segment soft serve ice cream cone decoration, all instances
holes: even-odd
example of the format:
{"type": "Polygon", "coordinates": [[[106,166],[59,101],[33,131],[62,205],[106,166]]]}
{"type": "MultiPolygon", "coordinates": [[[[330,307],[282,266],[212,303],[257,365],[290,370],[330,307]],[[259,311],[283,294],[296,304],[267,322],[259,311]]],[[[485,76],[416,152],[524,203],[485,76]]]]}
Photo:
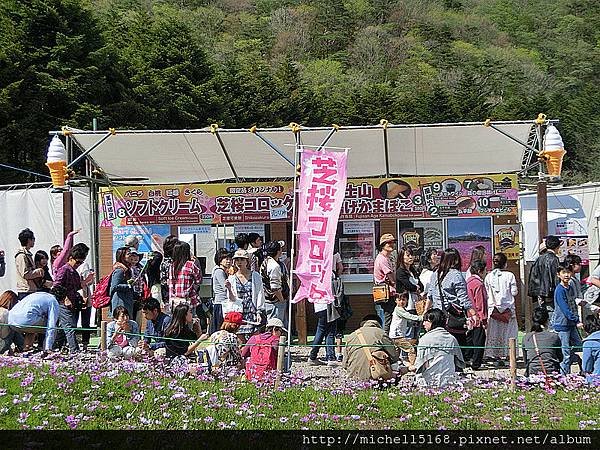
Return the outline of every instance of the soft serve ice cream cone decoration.
{"type": "Polygon", "coordinates": [[[548,176],[551,180],[560,180],[563,159],[566,152],[564,149],[564,145],[560,134],[556,127],[552,125],[548,125],[545,132],[543,150],[539,153],[538,157],[540,161],[544,161],[546,165],[548,176]]]}
{"type": "Polygon", "coordinates": [[[46,166],[49,168],[53,186],[55,188],[62,188],[66,187],[67,162],[67,158],[65,146],[57,135],[55,135],[52,140],[48,148],[46,166]]]}

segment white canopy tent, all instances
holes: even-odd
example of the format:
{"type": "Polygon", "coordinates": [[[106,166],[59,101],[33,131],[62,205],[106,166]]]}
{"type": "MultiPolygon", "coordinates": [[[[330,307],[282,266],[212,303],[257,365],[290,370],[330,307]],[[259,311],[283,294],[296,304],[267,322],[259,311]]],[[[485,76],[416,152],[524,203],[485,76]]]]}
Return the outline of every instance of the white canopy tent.
{"type": "MultiPolygon", "coordinates": [[[[380,125],[344,127],[303,127],[292,123],[289,127],[265,129],[219,129],[217,125],[198,130],[128,130],[88,131],[66,128],[61,131],[66,136],[70,168],[85,158],[99,169],[109,184],[116,183],[151,185],[253,180],[293,179],[295,188],[299,145],[348,149],[348,178],[444,175],[471,175],[519,172],[529,169],[540,135],[534,121],[524,121],[472,123],[393,125],[382,119],[380,125]],[[78,147],[83,153],[74,158],[72,143],[78,147]]],[[[88,163],[86,173],[94,191],[91,168],[88,163]]],[[[294,200],[293,223],[296,217],[296,201],[294,200]]],[[[294,258],[294,239],[289,257],[294,258]]],[[[288,337],[288,356],[291,339],[291,333],[288,337]]]]}
{"type": "Polygon", "coordinates": [[[350,148],[348,163],[348,176],[352,178],[407,175],[411,176],[521,172],[527,159],[527,145],[534,125],[533,121],[512,122],[495,122],[493,127],[485,127],[480,123],[405,125],[382,125],[378,126],[297,128],[297,134],[290,128],[259,129],[251,130],[209,128],[194,130],[118,130],[113,133],[104,131],[88,131],[66,128],[62,131],[113,181],[125,181],[129,184],[165,184],[221,181],[225,180],[293,178],[294,155],[296,136],[302,145],[350,148]]]}

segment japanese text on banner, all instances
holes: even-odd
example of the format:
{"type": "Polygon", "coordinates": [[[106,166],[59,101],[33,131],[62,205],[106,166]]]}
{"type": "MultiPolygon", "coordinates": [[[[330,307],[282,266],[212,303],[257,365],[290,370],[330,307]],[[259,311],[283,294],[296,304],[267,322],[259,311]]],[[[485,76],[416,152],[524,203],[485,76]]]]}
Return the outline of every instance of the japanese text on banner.
{"type": "Polygon", "coordinates": [[[294,304],[306,298],[315,303],[333,303],[331,284],[334,242],[340,211],[344,200],[347,177],[346,160],[347,162],[347,152],[315,151],[305,149],[302,154],[299,190],[297,227],[299,244],[297,265],[294,273],[302,283],[293,300],[294,304]]]}

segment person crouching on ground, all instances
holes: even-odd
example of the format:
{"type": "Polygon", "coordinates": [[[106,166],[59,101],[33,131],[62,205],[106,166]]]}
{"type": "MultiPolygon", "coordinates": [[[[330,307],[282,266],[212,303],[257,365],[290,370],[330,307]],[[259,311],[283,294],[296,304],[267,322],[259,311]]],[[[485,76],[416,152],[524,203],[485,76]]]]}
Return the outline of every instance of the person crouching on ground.
{"type": "Polygon", "coordinates": [[[585,317],[584,326],[585,331],[589,334],[583,341],[583,369],[588,383],[597,385],[600,384],[600,318],[596,315],[589,315],[585,317]]]}
{"type": "Polygon", "coordinates": [[[418,385],[430,387],[441,387],[456,380],[456,368],[464,368],[465,364],[457,339],[445,329],[447,318],[442,310],[435,308],[425,313],[423,325],[427,332],[421,339],[415,363],[416,381],[418,385]]]}
{"type": "Polygon", "coordinates": [[[10,309],[17,303],[18,296],[15,292],[8,290],[0,295],[0,354],[10,350],[14,341],[17,348],[22,350],[23,344],[23,338],[21,334],[14,331],[8,324],[8,318],[10,309]]]}
{"type": "Polygon", "coordinates": [[[414,366],[416,355],[415,345],[417,344],[417,339],[409,338],[405,337],[408,329],[408,321],[418,322],[422,322],[423,316],[416,315],[411,313],[406,310],[409,298],[409,292],[406,291],[399,293],[396,299],[396,307],[394,310],[389,336],[393,341],[399,350],[406,352],[408,356],[409,369],[414,366]]]}
{"type": "Polygon", "coordinates": [[[8,323],[16,333],[14,336],[15,343],[19,348],[23,346],[25,350],[29,350],[35,340],[36,334],[42,332],[46,329],[44,341],[44,352],[51,352],[53,347],[56,335],[60,312],[60,308],[59,303],[64,302],[67,294],[66,289],[61,286],[54,286],[50,293],[38,292],[28,295],[10,309],[8,316],[8,323]],[[25,333],[25,341],[22,346],[19,337],[21,333],[25,333]]]}
{"type": "Polygon", "coordinates": [[[266,330],[264,333],[253,335],[242,349],[241,354],[242,358],[247,358],[245,371],[247,380],[260,380],[264,378],[264,374],[277,369],[277,360],[280,336],[286,331],[282,321],[276,318],[270,318],[266,325],[266,330]]]}
{"type": "Polygon", "coordinates": [[[120,357],[127,359],[133,358],[137,352],[136,348],[139,341],[139,328],[136,322],[130,319],[127,309],[123,306],[118,306],[113,312],[113,316],[114,320],[107,325],[107,342],[108,356],[112,359],[120,357]]]}
{"type": "Polygon", "coordinates": [[[347,375],[352,378],[360,380],[371,380],[370,358],[364,350],[367,347],[371,355],[377,351],[382,351],[386,353],[389,359],[390,364],[394,364],[398,362],[399,356],[393,341],[387,336],[382,328],[379,316],[375,314],[369,314],[362,319],[360,328],[349,335],[347,341],[343,362],[343,366],[347,371],[347,375]],[[364,340],[364,344],[360,341],[364,340]]]}

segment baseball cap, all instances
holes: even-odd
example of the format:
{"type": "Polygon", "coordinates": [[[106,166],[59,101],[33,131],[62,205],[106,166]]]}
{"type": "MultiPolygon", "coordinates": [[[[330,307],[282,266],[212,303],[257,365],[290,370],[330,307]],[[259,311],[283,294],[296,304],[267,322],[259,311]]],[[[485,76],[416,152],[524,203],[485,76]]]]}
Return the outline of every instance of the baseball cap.
{"type": "Polygon", "coordinates": [[[236,311],[232,311],[228,313],[227,313],[224,318],[224,322],[234,323],[235,324],[242,325],[243,321],[243,317],[241,313],[236,311]]]}
{"type": "Polygon", "coordinates": [[[397,241],[397,239],[390,233],[385,233],[387,234],[383,234],[380,238],[380,245],[384,245],[383,244],[388,242],[397,241]]]}

